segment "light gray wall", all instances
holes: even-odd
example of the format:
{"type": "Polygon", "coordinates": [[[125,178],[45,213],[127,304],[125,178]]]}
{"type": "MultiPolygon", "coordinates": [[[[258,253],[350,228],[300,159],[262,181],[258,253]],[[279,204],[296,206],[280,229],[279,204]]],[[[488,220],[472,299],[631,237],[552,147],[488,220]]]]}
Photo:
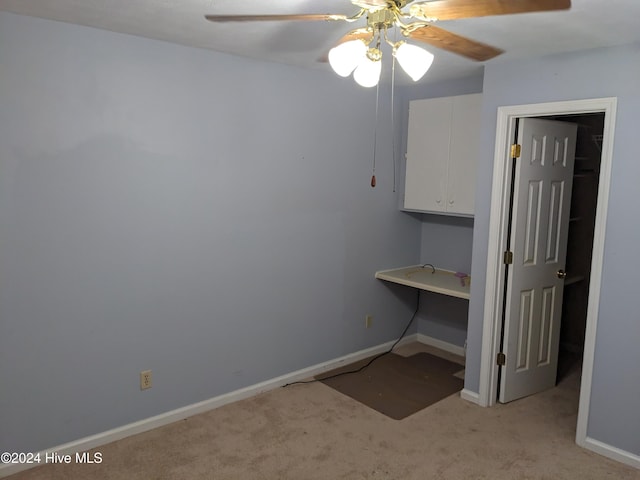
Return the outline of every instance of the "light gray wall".
{"type": "MultiPolygon", "coordinates": [[[[366,90],[327,71],[311,71],[252,61],[120,34],[0,13],[0,389],[0,451],[37,451],[136,421],[388,341],[400,335],[416,304],[408,289],[392,287],[373,278],[375,270],[418,262],[421,222],[397,210],[397,194],[392,191],[391,128],[378,131],[377,188],[369,187],[374,137],[375,90],[366,90]],[[138,373],[152,368],[155,386],[146,392],[138,390],[138,373]],[[364,329],[365,314],[374,314],[374,328],[364,329]]],[[[390,125],[388,94],[382,91],[380,125],[390,125]]]]}
{"type": "MultiPolygon", "coordinates": [[[[473,219],[442,215],[406,213],[420,219],[422,225],[420,263],[431,263],[440,268],[470,273],[473,235],[473,219]]],[[[417,316],[419,333],[459,346],[464,346],[467,334],[468,301],[429,292],[423,292],[420,301],[420,311],[417,316]]],[[[460,95],[482,92],[483,77],[481,75],[451,81],[420,85],[403,92],[403,110],[404,114],[402,157],[405,162],[407,125],[409,102],[415,99],[460,95]]],[[[404,189],[400,194],[400,201],[402,206],[404,189]]],[[[405,185],[403,176],[401,185],[405,185]]]]}
{"type": "Polygon", "coordinates": [[[592,438],[640,456],[640,417],[637,406],[640,395],[640,347],[640,319],[637,306],[637,273],[640,269],[640,259],[634,254],[640,241],[640,227],[635,202],[640,174],[637,149],[638,117],[640,110],[640,44],[514,62],[490,64],[485,68],[482,144],[482,154],[478,168],[472,271],[473,280],[469,310],[469,339],[465,380],[465,388],[478,393],[484,299],[493,154],[496,130],[496,114],[498,106],[605,97],[618,97],[611,186],[607,221],[603,271],[590,412],[587,435],[592,438]]]}
{"type": "MultiPolygon", "coordinates": [[[[441,268],[457,272],[471,273],[471,267],[473,228],[474,222],[472,218],[455,217],[451,216],[423,214],[422,219],[420,263],[429,263],[441,268]]],[[[421,296],[420,320],[418,328],[420,333],[458,346],[464,346],[467,334],[468,300],[426,292],[421,296]]]]}

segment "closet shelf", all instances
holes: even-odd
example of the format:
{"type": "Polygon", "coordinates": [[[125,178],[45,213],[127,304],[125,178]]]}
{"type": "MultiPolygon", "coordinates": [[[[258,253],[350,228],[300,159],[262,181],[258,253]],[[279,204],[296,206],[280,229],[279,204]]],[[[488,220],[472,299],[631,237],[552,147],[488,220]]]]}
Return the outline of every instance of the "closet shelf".
{"type": "Polygon", "coordinates": [[[573,175],[574,179],[577,178],[592,178],[597,176],[596,172],[579,172],[581,173],[576,173],[573,175]]]}
{"type": "Polygon", "coordinates": [[[571,275],[566,278],[564,285],[565,287],[571,285],[578,283],[584,280],[585,277],[582,275],[571,275]]]}

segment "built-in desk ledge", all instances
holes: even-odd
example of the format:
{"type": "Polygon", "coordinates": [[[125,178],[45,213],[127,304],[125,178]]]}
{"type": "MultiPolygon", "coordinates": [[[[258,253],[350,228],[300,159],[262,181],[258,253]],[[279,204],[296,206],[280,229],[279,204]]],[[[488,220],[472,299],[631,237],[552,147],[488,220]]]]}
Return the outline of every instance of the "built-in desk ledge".
{"type": "Polygon", "coordinates": [[[379,271],[375,273],[375,278],[391,282],[424,290],[465,299],[470,299],[470,289],[471,277],[467,274],[436,268],[429,265],[416,265],[394,269],[379,271]]]}

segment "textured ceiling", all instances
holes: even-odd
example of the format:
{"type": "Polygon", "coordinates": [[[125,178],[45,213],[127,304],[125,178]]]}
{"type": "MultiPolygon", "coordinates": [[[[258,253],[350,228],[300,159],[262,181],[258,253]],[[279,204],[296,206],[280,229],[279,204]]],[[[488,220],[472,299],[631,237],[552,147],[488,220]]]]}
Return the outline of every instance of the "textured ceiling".
{"type": "MultiPolygon", "coordinates": [[[[364,20],[354,24],[339,22],[300,22],[290,21],[214,24],[203,19],[205,14],[338,13],[351,15],[358,10],[349,0],[328,0],[324,1],[284,0],[269,2],[262,0],[0,0],[1,10],[146,37],[238,55],[309,68],[331,69],[327,64],[319,61],[340,37],[349,30],[364,25],[364,20]]],[[[572,10],[546,13],[534,13],[439,22],[438,26],[500,48],[507,52],[489,62],[501,62],[518,58],[630,43],[640,42],[640,0],[572,0],[572,10]]],[[[431,47],[436,57],[431,70],[421,82],[438,81],[472,75],[481,71],[482,64],[431,47]]]]}

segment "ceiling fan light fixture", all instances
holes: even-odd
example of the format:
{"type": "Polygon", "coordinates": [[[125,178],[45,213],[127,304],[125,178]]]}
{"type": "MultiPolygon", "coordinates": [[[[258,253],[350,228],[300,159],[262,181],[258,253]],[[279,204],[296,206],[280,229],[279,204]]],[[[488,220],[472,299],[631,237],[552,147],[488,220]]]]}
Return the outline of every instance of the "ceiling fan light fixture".
{"type": "Polygon", "coordinates": [[[356,39],[341,44],[331,49],[328,54],[328,59],[331,66],[335,73],[343,77],[348,77],[366,56],[367,46],[361,39],[356,39]]]}
{"type": "Polygon", "coordinates": [[[380,58],[373,59],[366,55],[361,61],[353,73],[354,80],[361,86],[368,88],[376,86],[378,83],[381,75],[382,63],[380,58]]]}
{"type": "Polygon", "coordinates": [[[405,72],[415,81],[420,80],[430,68],[434,59],[434,55],[424,49],[417,46],[402,42],[393,49],[393,54],[405,72]]]}

